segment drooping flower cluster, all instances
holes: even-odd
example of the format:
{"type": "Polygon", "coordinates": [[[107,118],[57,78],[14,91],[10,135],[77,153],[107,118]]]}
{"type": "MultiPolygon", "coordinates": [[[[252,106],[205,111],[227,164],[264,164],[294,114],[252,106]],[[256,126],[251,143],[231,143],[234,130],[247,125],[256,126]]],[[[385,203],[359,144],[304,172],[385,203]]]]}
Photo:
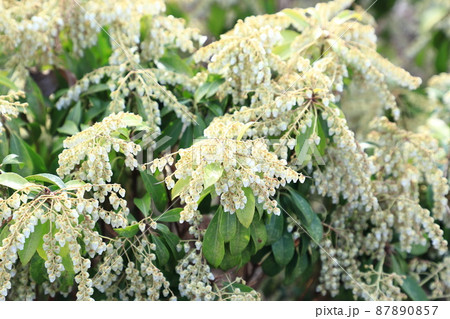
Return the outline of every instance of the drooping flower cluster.
{"type": "Polygon", "coordinates": [[[0,298],[4,300],[12,286],[11,279],[15,273],[14,268],[19,255],[22,263],[27,262],[21,254],[26,245],[30,245],[29,238],[35,236],[42,236],[43,240],[38,252],[44,260],[49,282],[53,284],[64,272],[72,272],[78,287],[77,300],[89,300],[93,292],[92,283],[88,271],[91,266],[90,260],[84,256],[83,250],[91,257],[103,253],[106,249],[106,245],[95,228],[96,223],[100,219],[114,227],[124,227],[127,223],[126,217],[129,211],[125,200],[117,196],[116,193],[124,194],[124,190],[118,184],[103,185],[81,184],[70,186],[54,191],[42,185],[28,183],[23,185],[8,198],[0,200],[1,217],[0,221],[8,221],[8,231],[0,246],[0,298]],[[92,188],[103,186],[105,196],[109,196],[109,202],[115,210],[107,210],[101,206],[105,198],[98,199],[87,196],[92,188]],[[84,242],[84,248],[79,244],[80,239],[84,242]]]}
{"type": "Polygon", "coordinates": [[[25,96],[24,92],[19,91],[15,92],[12,92],[6,95],[0,95],[0,115],[2,118],[0,121],[0,135],[4,129],[3,125],[3,121],[7,120],[11,120],[11,118],[17,118],[19,112],[24,112],[24,108],[28,106],[28,104],[19,102],[18,99],[25,96]]]}
{"type": "Polygon", "coordinates": [[[130,62],[139,64],[141,59],[139,49],[142,44],[142,56],[148,60],[160,58],[165,48],[175,48],[190,52],[194,49],[194,43],[204,41],[197,29],[186,28],[181,20],[170,17],[160,16],[165,10],[165,3],[161,0],[116,1],[112,2],[103,0],[87,1],[83,0],[66,3],[65,1],[49,0],[42,1],[34,0],[25,2],[1,2],[2,9],[0,15],[0,35],[2,35],[3,50],[12,56],[8,62],[8,67],[15,70],[13,79],[19,87],[23,87],[28,67],[36,65],[51,65],[59,63],[58,56],[62,51],[61,39],[68,37],[71,41],[72,51],[77,56],[83,56],[84,50],[93,46],[97,43],[99,33],[107,28],[113,52],[109,59],[111,64],[116,65],[130,62]],[[145,38],[141,39],[141,19],[147,19],[151,22],[145,38]]]}
{"type": "Polygon", "coordinates": [[[435,221],[443,221],[448,225],[450,217],[450,211],[446,196],[449,190],[448,182],[439,166],[439,161],[434,157],[438,152],[438,145],[437,141],[426,135],[412,133],[398,128],[395,124],[390,122],[385,118],[379,118],[372,123],[374,130],[369,136],[369,140],[377,145],[374,154],[371,158],[377,169],[376,176],[377,180],[374,184],[378,197],[387,203],[389,208],[380,215],[376,214],[372,217],[372,222],[377,226],[374,230],[377,242],[382,246],[381,233],[386,233],[382,239],[391,239],[388,233],[394,231],[398,232],[402,250],[409,252],[414,244],[424,245],[426,241],[423,234],[426,233],[433,247],[442,255],[448,252],[447,242],[443,239],[443,231],[435,221]],[[429,186],[432,192],[431,206],[432,213],[420,206],[420,194],[423,184],[429,186]]]}
{"type": "Polygon", "coordinates": [[[140,146],[136,144],[132,141],[128,141],[120,138],[119,133],[120,129],[133,126],[138,126],[142,124],[142,120],[140,116],[129,113],[120,112],[109,116],[85,130],[66,139],[63,144],[65,149],[59,156],[59,167],[56,172],[62,177],[67,176],[73,176],[77,179],[88,181],[98,184],[102,184],[106,182],[110,182],[113,174],[109,160],[109,154],[112,150],[125,154],[125,165],[133,170],[138,166],[135,156],[141,150],[140,146]]]}
{"type": "MultiPolygon", "coordinates": [[[[175,165],[176,170],[165,179],[166,184],[169,189],[176,188],[182,188],[178,191],[182,201],[186,204],[182,213],[180,221],[191,222],[197,214],[198,202],[203,193],[211,191],[209,187],[214,186],[214,191],[218,195],[225,212],[233,213],[237,210],[245,207],[247,199],[243,188],[250,188],[258,202],[262,204],[264,209],[269,213],[281,214],[276,201],[272,199],[277,188],[291,182],[304,181],[304,176],[287,167],[286,161],[278,159],[276,155],[268,151],[266,144],[260,140],[254,140],[242,141],[234,139],[218,138],[200,140],[188,149],[183,149],[179,151],[180,158],[175,165]],[[173,176],[178,180],[176,185],[173,176]]],[[[149,168],[154,172],[158,169],[162,172],[166,165],[173,164],[173,154],[154,160],[149,168]]]]}
{"type": "Polygon", "coordinates": [[[317,99],[322,98],[325,105],[335,100],[334,93],[342,92],[344,85],[344,79],[349,77],[348,68],[352,68],[364,81],[364,85],[371,87],[384,103],[386,109],[392,110],[394,117],[398,118],[400,113],[393,96],[388,87],[389,83],[413,89],[418,87],[421,81],[404,70],[395,66],[376,52],[376,39],[373,27],[369,24],[371,20],[367,15],[358,12],[342,11],[351,4],[352,0],[338,0],[307,9],[294,9],[272,15],[266,15],[248,18],[243,21],[239,21],[233,30],[222,36],[220,40],[201,49],[194,55],[197,61],[208,61],[208,71],[224,76],[225,80],[219,91],[219,97],[231,94],[236,103],[243,103],[249,93],[255,92],[250,107],[259,106],[259,100],[266,101],[275,94],[311,88],[317,99]],[[291,26],[299,32],[288,30],[291,26]],[[231,49],[235,54],[227,54],[231,49]],[[321,51],[317,51],[317,47],[322,47],[321,51]],[[312,68],[317,68],[311,73],[312,68]]]}
{"type": "Polygon", "coordinates": [[[261,299],[261,297],[254,289],[249,292],[241,291],[238,287],[234,287],[233,284],[246,284],[242,279],[238,278],[233,282],[225,283],[226,285],[220,289],[215,285],[211,285],[216,279],[211,271],[210,267],[205,263],[201,254],[199,254],[197,250],[191,250],[179,263],[176,268],[176,270],[180,277],[179,288],[182,297],[187,297],[191,300],[204,300],[208,301],[215,300],[248,301],[256,301],[261,299]]]}
{"type": "Polygon", "coordinates": [[[108,66],[94,70],[93,72],[87,74],[66,92],[67,93],[56,102],[56,107],[60,109],[69,107],[72,103],[79,100],[83,93],[87,92],[92,85],[101,85],[101,81],[106,78],[106,84],[111,92],[111,102],[108,108],[111,112],[117,112],[126,111],[126,105],[128,101],[132,100],[141,104],[143,110],[142,114],[146,123],[149,127],[149,139],[155,139],[160,133],[161,116],[158,102],[160,102],[169,109],[174,111],[177,116],[185,123],[191,123],[195,121],[195,117],[185,105],[181,104],[172,92],[166,87],[181,84],[189,91],[193,92],[204,76],[200,73],[191,79],[189,76],[160,68],[134,70],[128,65],[122,65],[120,66],[108,66]]]}
{"type": "Polygon", "coordinates": [[[140,235],[134,241],[121,239],[115,239],[106,246],[106,252],[96,274],[93,279],[93,286],[102,292],[106,294],[108,300],[159,300],[161,295],[167,297],[171,294],[174,299],[173,293],[170,290],[169,283],[162,272],[153,264],[157,257],[154,251],[157,246],[153,243],[149,242],[145,235],[140,235]],[[128,259],[124,265],[124,255],[128,259]],[[125,285],[125,289],[121,288],[120,285],[125,285]],[[134,259],[130,261],[132,255],[134,259]]]}
{"type": "Polygon", "coordinates": [[[429,78],[427,92],[430,99],[436,102],[438,102],[440,107],[437,110],[436,117],[448,124],[450,123],[450,73],[442,73],[429,78]]]}

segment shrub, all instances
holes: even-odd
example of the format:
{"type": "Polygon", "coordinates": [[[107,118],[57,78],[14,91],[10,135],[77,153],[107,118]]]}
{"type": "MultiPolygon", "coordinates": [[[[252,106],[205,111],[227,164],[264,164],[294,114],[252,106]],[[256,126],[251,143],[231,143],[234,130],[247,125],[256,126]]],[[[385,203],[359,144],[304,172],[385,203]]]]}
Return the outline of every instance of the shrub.
{"type": "Polygon", "coordinates": [[[450,222],[448,174],[448,74],[434,75],[424,91],[421,80],[378,54],[374,19],[350,0],[335,0],[304,9],[285,9],[279,12],[245,17],[217,40],[208,42],[198,29],[186,26],[184,20],[164,13],[167,5],[161,0],[130,1],[81,1],[68,6],[47,1],[3,2],[0,14],[1,57],[2,65],[0,107],[2,129],[0,151],[3,160],[0,173],[0,298],[8,300],[61,299],[74,300],[210,300],[311,299],[320,294],[326,298],[375,300],[446,299],[450,294],[448,242],[450,222]],[[413,121],[421,122],[422,127],[411,129],[413,121]],[[428,106],[411,103],[417,97],[428,106]],[[432,131],[430,122],[441,125],[432,131]]]}

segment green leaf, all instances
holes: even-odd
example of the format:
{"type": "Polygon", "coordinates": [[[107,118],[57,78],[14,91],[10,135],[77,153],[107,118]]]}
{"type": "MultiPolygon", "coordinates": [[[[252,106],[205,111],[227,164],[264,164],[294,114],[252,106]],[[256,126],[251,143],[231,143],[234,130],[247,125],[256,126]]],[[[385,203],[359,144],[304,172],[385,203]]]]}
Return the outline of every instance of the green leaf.
{"type": "Polygon", "coordinates": [[[42,125],[46,125],[47,116],[46,118],[47,110],[47,106],[40,88],[37,84],[31,77],[27,77],[25,89],[26,98],[28,105],[28,109],[33,116],[34,121],[42,125]]]}
{"type": "Polygon", "coordinates": [[[326,144],[326,136],[321,124],[321,121],[317,119],[316,124],[316,132],[320,139],[319,145],[317,145],[317,148],[321,156],[324,156],[325,152],[326,144]]]}
{"type": "Polygon", "coordinates": [[[15,173],[2,173],[4,174],[0,174],[0,185],[1,185],[17,190],[22,189],[25,185],[30,184],[26,179],[15,173]]]}
{"type": "Polygon", "coordinates": [[[251,222],[250,229],[251,237],[255,246],[256,250],[257,251],[263,248],[265,245],[267,241],[267,233],[266,228],[263,222],[256,216],[255,216],[252,223],[251,222]]]}
{"type": "Polygon", "coordinates": [[[240,283],[234,283],[224,282],[224,286],[228,287],[226,289],[227,292],[232,293],[235,289],[239,289],[242,292],[248,293],[253,291],[254,289],[250,287],[240,283]]]}
{"type": "Polygon", "coordinates": [[[169,70],[178,73],[186,74],[186,75],[190,76],[194,75],[192,70],[187,63],[176,54],[171,52],[167,52],[164,56],[159,59],[159,63],[160,62],[169,70]]]}
{"type": "Polygon", "coordinates": [[[249,227],[253,219],[253,217],[255,210],[255,198],[253,192],[251,188],[245,187],[247,188],[243,188],[243,190],[247,199],[247,201],[244,208],[236,210],[236,213],[239,220],[242,225],[247,228],[249,227]]]}
{"type": "Polygon", "coordinates": [[[308,22],[306,17],[300,12],[296,10],[292,9],[285,9],[281,11],[288,16],[293,21],[295,26],[300,30],[302,30],[310,26],[308,22]]]}
{"type": "Polygon", "coordinates": [[[297,252],[286,267],[285,274],[285,284],[287,284],[291,283],[307,270],[309,264],[308,255],[305,251],[305,253],[301,252],[303,253],[297,254],[297,252]]]}
{"type": "Polygon", "coordinates": [[[69,243],[67,243],[62,247],[60,248],[60,252],[59,254],[62,258],[62,263],[65,269],[64,274],[65,280],[64,280],[66,285],[69,286],[73,283],[73,278],[74,280],[75,273],[73,269],[73,263],[72,259],[70,255],[69,243]]]}
{"type": "Polygon", "coordinates": [[[175,208],[165,212],[161,215],[156,218],[156,221],[161,222],[179,222],[180,218],[180,214],[182,210],[183,212],[183,208],[175,208]]]}
{"type": "Polygon", "coordinates": [[[302,151],[305,152],[302,148],[306,147],[305,143],[306,143],[313,133],[314,129],[312,124],[311,127],[307,127],[306,131],[297,135],[296,138],[295,152],[297,157],[299,158],[302,151]]]}
{"type": "Polygon", "coordinates": [[[142,198],[134,198],[134,203],[142,213],[146,216],[148,216],[150,212],[151,206],[151,199],[150,194],[146,193],[142,198]]]}
{"type": "Polygon", "coordinates": [[[177,260],[183,257],[184,253],[183,251],[177,251],[176,247],[179,242],[180,242],[180,238],[176,235],[170,231],[170,229],[165,225],[160,223],[157,225],[157,229],[160,235],[161,235],[161,239],[165,242],[166,246],[171,250],[172,254],[176,260],[177,260]]]}
{"type": "Polygon", "coordinates": [[[77,126],[81,121],[83,110],[82,111],[81,101],[78,101],[73,108],[71,108],[67,116],[66,121],[70,121],[74,123],[77,126]]]}
{"type": "Polygon", "coordinates": [[[266,223],[267,239],[267,240],[266,244],[270,245],[280,239],[283,233],[284,225],[284,219],[282,215],[277,216],[277,215],[272,214],[268,216],[268,219],[266,223]]]}
{"type": "Polygon", "coordinates": [[[264,261],[262,264],[262,268],[265,274],[272,277],[276,275],[280,272],[282,271],[283,267],[276,262],[274,258],[273,254],[270,254],[264,261]]]}
{"type": "Polygon", "coordinates": [[[46,234],[52,235],[50,232],[50,221],[47,221],[47,222],[43,224],[44,229],[42,233],[42,235],[39,241],[37,248],[38,255],[44,260],[47,260],[47,256],[46,253],[43,248],[44,240],[43,241],[43,236],[46,234]]]}
{"type": "Polygon", "coordinates": [[[44,162],[40,156],[24,141],[14,132],[12,132],[10,138],[10,149],[11,153],[17,154],[24,163],[24,167],[16,171],[23,175],[28,175],[36,171],[47,171],[44,162]]]}
{"type": "Polygon", "coordinates": [[[223,210],[222,206],[219,206],[219,210],[218,211],[220,220],[219,229],[225,243],[228,242],[235,236],[237,227],[236,215],[225,212],[223,212],[223,210]]]}
{"type": "Polygon", "coordinates": [[[160,265],[162,265],[166,264],[169,260],[170,256],[169,252],[167,248],[163,242],[159,237],[155,235],[151,235],[152,241],[156,246],[156,250],[155,252],[160,265]]]}
{"type": "Polygon", "coordinates": [[[203,253],[208,262],[214,267],[218,267],[221,263],[224,257],[225,251],[224,243],[223,238],[219,230],[219,215],[217,212],[213,217],[209,224],[204,236],[203,245],[203,253]]]}
{"type": "Polygon", "coordinates": [[[18,252],[19,257],[22,264],[22,265],[26,265],[31,259],[35,253],[39,244],[41,239],[46,231],[48,232],[48,229],[46,229],[45,224],[43,225],[39,222],[35,227],[34,232],[31,233],[29,237],[25,240],[24,249],[19,251],[18,252]]]}
{"type": "Polygon", "coordinates": [[[117,228],[113,230],[120,236],[123,237],[130,238],[136,235],[139,231],[139,224],[135,224],[122,228],[117,228]]]}
{"type": "Polygon", "coordinates": [[[143,180],[144,185],[147,191],[150,195],[155,204],[156,208],[160,211],[164,211],[168,201],[166,190],[163,184],[158,181],[154,176],[145,171],[141,171],[141,176],[143,180]]]}
{"type": "Polygon", "coordinates": [[[240,254],[247,246],[250,240],[250,229],[245,227],[241,224],[236,222],[237,226],[237,227],[235,236],[231,239],[229,243],[230,247],[230,252],[235,255],[240,254]]]}
{"type": "Polygon", "coordinates": [[[138,115],[130,113],[124,113],[122,120],[128,127],[133,127],[142,126],[143,122],[141,117],[138,115]]]}
{"type": "Polygon", "coordinates": [[[402,285],[401,287],[413,301],[425,301],[429,300],[425,292],[419,284],[412,276],[408,275],[404,280],[402,285]]]}
{"type": "Polygon", "coordinates": [[[224,257],[220,265],[220,268],[225,271],[230,269],[238,265],[240,265],[239,264],[241,260],[241,255],[237,254],[239,255],[232,254],[229,250],[229,248],[226,248],[224,257]]]}
{"type": "Polygon", "coordinates": [[[47,273],[47,271],[45,267],[45,260],[41,258],[38,254],[33,255],[33,256],[31,260],[30,269],[30,277],[35,281],[37,285],[41,285],[46,281],[48,280],[47,273]]]}
{"type": "Polygon", "coordinates": [[[323,234],[323,227],[320,218],[315,214],[307,200],[299,194],[293,190],[289,188],[289,191],[291,195],[293,203],[298,210],[298,215],[304,227],[307,231],[310,237],[317,243],[321,241],[323,234]]]}
{"type": "Polygon", "coordinates": [[[274,47],[272,51],[272,53],[276,54],[277,55],[283,60],[288,59],[289,57],[292,53],[291,47],[291,43],[286,43],[274,47]]]}
{"type": "Polygon", "coordinates": [[[77,124],[70,120],[66,120],[64,124],[64,125],[57,129],[58,132],[62,134],[65,134],[70,136],[74,135],[79,132],[80,132],[79,127],[78,129],[77,124]]]}
{"type": "Polygon", "coordinates": [[[214,95],[222,84],[223,84],[225,80],[221,77],[218,75],[210,75],[208,78],[207,82],[206,82],[198,88],[194,94],[194,99],[197,103],[198,102],[204,98],[208,98],[214,95]]]}
{"type": "Polygon", "coordinates": [[[213,185],[219,180],[223,173],[223,167],[218,163],[210,163],[205,166],[203,170],[203,177],[204,187],[205,189],[212,185],[213,185]]]}
{"type": "Polygon", "coordinates": [[[2,85],[8,87],[9,89],[17,91],[18,89],[16,85],[9,79],[6,76],[0,75],[0,85],[2,85]]]}
{"type": "Polygon", "coordinates": [[[214,186],[211,186],[203,190],[198,201],[197,202],[199,205],[203,200],[204,198],[214,190],[214,186]]]}
{"type": "Polygon", "coordinates": [[[5,156],[2,162],[1,166],[11,164],[23,164],[23,162],[19,161],[18,158],[19,156],[15,154],[10,154],[6,156],[5,156]]]}
{"type": "Polygon", "coordinates": [[[294,254],[295,249],[293,240],[292,235],[286,232],[285,232],[279,240],[272,244],[272,249],[275,260],[279,265],[286,266],[291,260],[294,254]]]}
{"type": "Polygon", "coordinates": [[[66,188],[66,186],[64,182],[57,176],[52,174],[44,173],[40,173],[42,174],[37,174],[26,177],[26,180],[31,181],[45,182],[56,185],[61,189],[66,188]]]}
{"type": "Polygon", "coordinates": [[[428,297],[423,289],[415,279],[411,276],[406,274],[408,267],[407,263],[404,259],[397,255],[391,255],[392,268],[394,272],[400,275],[406,275],[406,277],[403,281],[403,283],[401,287],[412,300],[417,301],[427,301],[428,297]]]}
{"type": "Polygon", "coordinates": [[[171,189],[171,194],[172,200],[176,198],[179,194],[187,188],[191,179],[191,177],[188,177],[181,179],[176,182],[172,190],[171,189]]]}
{"type": "Polygon", "coordinates": [[[95,94],[96,93],[105,91],[109,91],[109,87],[108,85],[104,83],[99,83],[101,84],[96,84],[89,86],[89,87],[86,91],[81,94],[82,97],[89,95],[95,94]]]}
{"type": "Polygon", "coordinates": [[[5,225],[0,233],[0,246],[2,246],[2,242],[4,238],[5,239],[9,234],[9,229],[12,224],[13,223],[9,223],[5,225]]]}

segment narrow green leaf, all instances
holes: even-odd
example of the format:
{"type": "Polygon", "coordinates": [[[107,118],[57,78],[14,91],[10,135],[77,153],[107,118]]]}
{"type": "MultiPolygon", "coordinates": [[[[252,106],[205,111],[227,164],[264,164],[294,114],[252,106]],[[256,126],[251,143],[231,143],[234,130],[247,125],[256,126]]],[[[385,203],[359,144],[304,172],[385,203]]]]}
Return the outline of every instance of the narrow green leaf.
{"type": "Polygon", "coordinates": [[[252,222],[255,210],[255,198],[253,192],[251,188],[245,187],[247,188],[243,188],[243,190],[247,199],[247,201],[244,208],[242,209],[238,209],[236,212],[238,218],[240,222],[244,227],[248,228],[252,222]]]}
{"type": "Polygon", "coordinates": [[[293,190],[289,189],[292,199],[292,201],[296,208],[298,208],[298,215],[303,225],[309,234],[316,243],[320,242],[322,238],[323,234],[323,227],[320,219],[317,215],[312,209],[308,201],[299,194],[293,190]]]}
{"type": "Polygon", "coordinates": [[[273,254],[270,254],[264,261],[262,264],[262,268],[265,274],[272,277],[276,275],[282,271],[283,269],[283,267],[276,262],[274,258],[273,254]]]}
{"type": "Polygon", "coordinates": [[[227,212],[223,212],[223,209],[221,205],[218,212],[220,213],[219,218],[220,216],[220,223],[219,230],[222,236],[225,243],[229,242],[235,235],[236,233],[237,225],[236,216],[235,214],[231,214],[227,212]]]}
{"type": "Polygon", "coordinates": [[[145,171],[141,171],[141,176],[145,187],[147,191],[150,195],[156,207],[160,212],[165,210],[168,201],[168,197],[166,192],[166,188],[164,187],[163,183],[159,182],[154,176],[145,171]]]}
{"type": "Polygon", "coordinates": [[[256,250],[257,251],[263,248],[265,245],[267,241],[267,232],[264,223],[255,216],[250,226],[251,237],[255,246],[256,250]]]}
{"type": "Polygon", "coordinates": [[[155,235],[151,235],[152,241],[156,246],[156,250],[155,252],[158,260],[161,265],[162,265],[166,264],[169,260],[170,256],[169,252],[163,241],[157,236],[155,235]]]}
{"type": "Polygon", "coordinates": [[[295,249],[293,240],[292,235],[286,232],[285,231],[279,240],[272,244],[272,249],[275,260],[279,265],[286,266],[291,260],[294,254],[295,249]]]}
{"type": "Polygon", "coordinates": [[[2,173],[4,174],[0,174],[0,185],[1,185],[17,190],[22,189],[25,185],[30,184],[26,179],[15,173],[2,173]]]}
{"type": "Polygon", "coordinates": [[[185,74],[189,76],[193,76],[193,72],[191,68],[179,55],[174,53],[169,52],[159,59],[159,60],[168,70],[179,73],[185,74]]]}
{"type": "Polygon", "coordinates": [[[146,193],[142,198],[134,198],[134,203],[142,213],[146,216],[148,216],[150,212],[151,206],[151,199],[150,194],[146,193]]]}
{"type": "Polygon", "coordinates": [[[42,284],[46,281],[48,280],[47,273],[47,271],[45,267],[45,260],[40,257],[40,255],[36,254],[32,256],[30,267],[30,277],[35,281],[37,285],[41,285],[42,284]]]}
{"type": "Polygon", "coordinates": [[[172,190],[171,189],[171,194],[172,200],[175,198],[183,191],[187,188],[191,179],[191,177],[186,177],[188,178],[181,179],[176,182],[172,190]]]}
{"type": "Polygon", "coordinates": [[[226,248],[224,257],[220,265],[220,268],[225,271],[230,269],[236,266],[240,263],[241,259],[241,255],[237,254],[238,255],[232,254],[229,250],[229,248],[226,248]]]}
{"type": "Polygon", "coordinates": [[[222,261],[224,257],[225,251],[224,242],[221,234],[219,230],[219,215],[220,214],[216,213],[210,222],[204,236],[203,247],[203,253],[208,262],[214,267],[218,267],[222,261]]]}
{"type": "Polygon", "coordinates": [[[404,280],[402,285],[401,287],[413,301],[427,301],[428,299],[427,295],[423,289],[419,284],[412,276],[408,275],[404,280]]]}
{"type": "Polygon", "coordinates": [[[183,212],[183,208],[175,208],[165,212],[161,215],[156,218],[157,221],[160,222],[179,222],[180,218],[180,214],[182,210],[183,212]]]}
{"type": "Polygon", "coordinates": [[[130,238],[136,235],[139,231],[139,224],[135,224],[122,228],[117,228],[113,230],[120,236],[123,237],[130,238]]]}
{"type": "Polygon", "coordinates": [[[22,265],[26,265],[31,259],[35,253],[42,237],[43,237],[45,230],[45,225],[43,225],[39,222],[35,227],[34,231],[30,235],[25,241],[23,250],[18,251],[18,254],[22,265]]]}
{"type": "Polygon", "coordinates": [[[99,83],[101,84],[96,84],[89,86],[89,87],[86,91],[81,94],[82,97],[89,95],[95,94],[96,93],[105,91],[109,91],[109,87],[108,85],[104,83],[99,83]]]}
{"type": "Polygon", "coordinates": [[[230,246],[230,252],[235,255],[240,254],[246,248],[249,243],[250,239],[250,229],[245,227],[241,224],[236,222],[237,226],[236,233],[234,237],[231,240],[229,244],[230,246]]]}
{"type": "Polygon", "coordinates": [[[18,90],[17,86],[9,79],[6,76],[0,75],[0,85],[2,85],[7,87],[12,90],[18,90]]]}
{"type": "Polygon", "coordinates": [[[310,26],[305,16],[300,12],[296,10],[292,9],[284,9],[282,12],[288,16],[294,23],[299,30],[302,30],[310,26]]]}
{"type": "Polygon", "coordinates": [[[59,128],[57,130],[59,133],[64,134],[71,136],[76,134],[76,133],[80,132],[79,127],[78,129],[77,124],[70,120],[66,120],[64,124],[59,128]]]}
{"type": "Polygon", "coordinates": [[[284,217],[281,215],[277,216],[277,215],[272,214],[268,216],[268,219],[266,223],[267,239],[267,240],[266,244],[270,245],[280,239],[283,233],[284,225],[284,217]]]}
{"type": "Polygon", "coordinates": [[[31,181],[45,182],[56,185],[61,189],[66,188],[66,186],[64,182],[57,176],[52,174],[44,173],[40,173],[42,174],[37,174],[29,176],[26,177],[26,180],[31,181]]]}
{"type": "Polygon", "coordinates": [[[3,160],[1,165],[16,164],[24,164],[18,158],[19,156],[15,154],[10,154],[6,156],[5,156],[3,160]]]}

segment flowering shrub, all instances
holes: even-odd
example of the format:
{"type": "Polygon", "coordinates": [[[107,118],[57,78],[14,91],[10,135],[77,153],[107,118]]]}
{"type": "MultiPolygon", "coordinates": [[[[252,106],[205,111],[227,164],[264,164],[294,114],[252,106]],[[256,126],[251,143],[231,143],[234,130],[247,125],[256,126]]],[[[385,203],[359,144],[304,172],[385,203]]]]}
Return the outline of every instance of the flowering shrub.
{"type": "MultiPolygon", "coordinates": [[[[306,8],[290,8],[264,15],[266,9],[256,1],[253,9],[261,13],[240,20],[214,42],[181,19],[167,14],[165,1],[67,1],[0,2],[0,69],[0,128],[0,287],[0,300],[231,300],[349,298],[365,300],[448,299],[450,295],[448,176],[449,138],[448,118],[450,82],[446,72],[432,77],[422,88],[422,80],[378,54],[374,18],[350,0],[336,0],[306,8]]],[[[194,9],[192,24],[198,24],[202,14],[194,9]]],[[[167,9],[187,5],[172,0],[167,9]]],[[[207,10],[218,5],[209,0],[207,10]]],[[[234,0],[222,5],[238,5],[234,0]]]]}

